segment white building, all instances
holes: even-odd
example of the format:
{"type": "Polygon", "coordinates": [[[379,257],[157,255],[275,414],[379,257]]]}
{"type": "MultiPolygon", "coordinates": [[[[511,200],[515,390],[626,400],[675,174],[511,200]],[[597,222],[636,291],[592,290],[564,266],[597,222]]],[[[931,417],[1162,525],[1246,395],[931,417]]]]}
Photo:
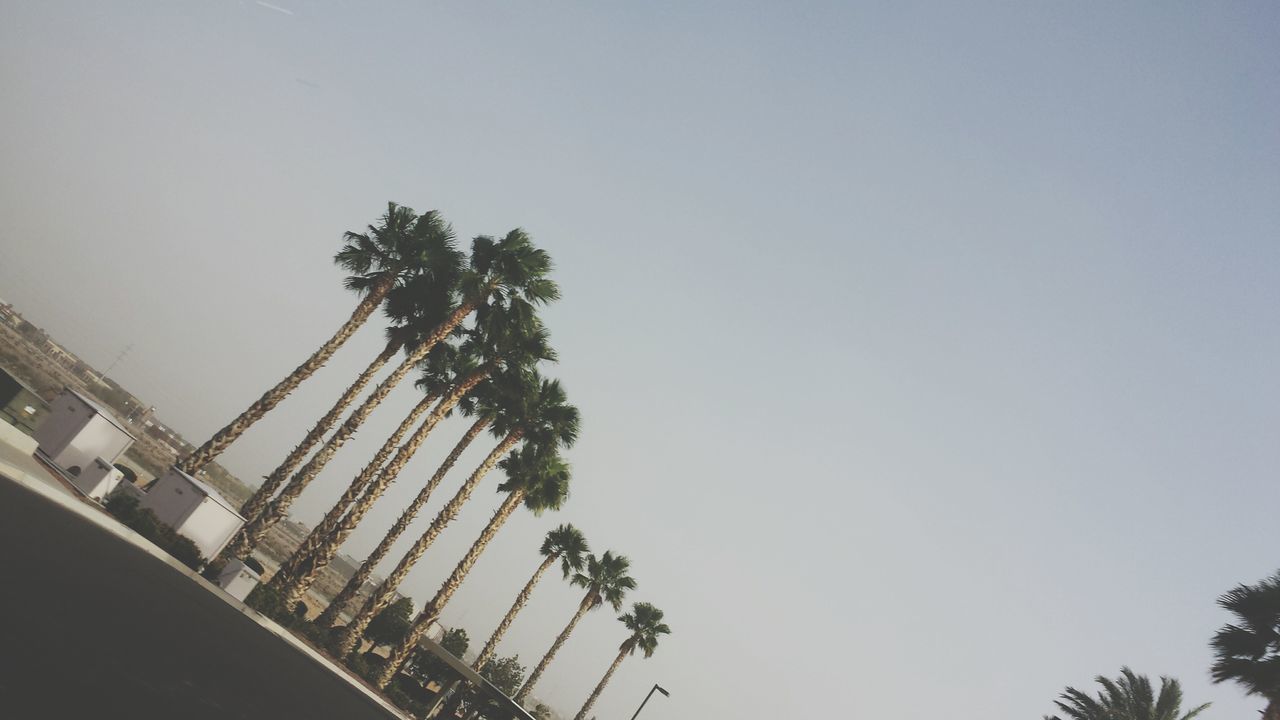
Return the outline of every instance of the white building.
{"type": "Polygon", "coordinates": [[[260,575],[238,558],[234,558],[228,561],[223,570],[219,575],[216,584],[233,597],[242,602],[260,582],[260,575]]]}
{"type": "Polygon", "coordinates": [[[123,473],[112,465],[101,458],[96,458],[78,474],[71,477],[70,482],[88,497],[101,503],[117,486],[123,480],[123,473]]]}
{"type": "Polygon", "coordinates": [[[140,506],[152,510],[159,520],[194,542],[206,560],[213,560],[246,521],[236,509],[212,487],[175,468],[171,469],[149,486],[140,506]]]}
{"type": "Polygon", "coordinates": [[[100,458],[110,466],[131,446],[135,439],[120,421],[108,410],[81,393],[67,389],[51,403],[49,413],[33,435],[39,446],[39,451],[57,466],[74,478],[100,458]]]}

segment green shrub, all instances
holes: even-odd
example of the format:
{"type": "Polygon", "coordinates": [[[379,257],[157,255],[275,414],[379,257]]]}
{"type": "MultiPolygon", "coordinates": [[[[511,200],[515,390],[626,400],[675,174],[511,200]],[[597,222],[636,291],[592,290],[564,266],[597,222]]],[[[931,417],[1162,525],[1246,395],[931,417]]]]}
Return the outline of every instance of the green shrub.
{"type": "Polygon", "coordinates": [[[204,559],[196,545],[188,538],[179,534],[167,525],[161,522],[151,510],[140,507],[139,501],[136,497],[122,493],[114,493],[108,497],[104,506],[107,511],[123,524],[164,550],[176,559],[194,570],[200,568],[204,563],[204,559]]]}
{"type": "Polygon", "coordinates": [[[264,584],[258,584],[245,599],[246,604],[274,621],[286,627],[291,627],[297,622],[297,618],[291,611],[280,594],[270,587],[264,584]]]}
{"type": "Polygon", "coordinates": [[[293,629],[315,646],[323,648],[327,646],[332,638],[333,634],[329,629],[322,627],[311,622],[299,622],[293,629]]]}
{"type": "Polygon", "coordinates": [[[364,679],[372,681],[374,677],[382,668],[386,661],[381,656],[370,654],[355,653],[346,659],[346,666],[356,674],[364,679]]]}
{"type": "Polygon", "coordinates": [[[419,717],[424,715],[429,709],[429,704],[425,701],[420,701],[414,698],[410,691],[410,687],[413,683],[402,676],[398,676],[395,680],[383,690],[385,696],[394,704],[411,715],[419,717]]]}

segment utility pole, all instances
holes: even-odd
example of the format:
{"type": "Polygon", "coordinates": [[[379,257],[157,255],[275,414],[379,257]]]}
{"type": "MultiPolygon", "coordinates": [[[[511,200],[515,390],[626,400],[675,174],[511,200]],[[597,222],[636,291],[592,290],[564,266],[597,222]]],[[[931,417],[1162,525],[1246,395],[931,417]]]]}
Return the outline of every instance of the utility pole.
{"type": "Polygon", "coordinates": [[[131,342],[122,350],[101,374],[104,377],[125,358],[127,354],[131,351],[134,346],[135,345],[131,342]]]}

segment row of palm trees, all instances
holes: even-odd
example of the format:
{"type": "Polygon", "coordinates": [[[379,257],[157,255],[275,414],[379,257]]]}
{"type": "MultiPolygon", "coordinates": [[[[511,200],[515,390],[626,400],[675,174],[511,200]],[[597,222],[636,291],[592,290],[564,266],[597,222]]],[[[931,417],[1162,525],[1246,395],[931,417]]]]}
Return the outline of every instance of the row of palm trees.
{"type": "MultiPolygon", "coordinates": [[[[400,584],[495,467],[504,473],[501,504],[432,599],[425,604],[373,682],[384,688],[412,653],[506,521],[522,506],[536,514],[560,508],[569,497],[570,467],[561,454],[575,444],[581,419],[558,380],[542,377],[538,366],[557,359],[537,309],[559,297],[549,256],[518,228],[499,238],[477,236],[467,254],[458,250],[452,228],[437,212],[418,213],[390,202],[384,215],[364,232],[348,232],[334,261],[349,273],[345,286],[362,296],[350,318],[307,360],[176,466],[195,475],[319,368],[381,307],[389,322],[385,345],[241,508],[247,521],[217,560],[248,556],[343,446],[399,384],[414,374],[420,398],[303,542],[272,577],[267,586],[291,606],[305,594],[374,505],[444,419],[458,412],[472,423],[362,565],[315,622],[333,630],[330,650],[343,657],[353,653],[372,619],[393,602],[400,584]],[[357,609],[352,605],[358,593],[467,450],[487,432],[497,443],[469,475],[386,577],[357,609]],[[404,358],[366,395],[367,386],[401,353],[404,358]],[[355,611],[346,625],[339,625],[343,612],[355,611]]],[[[477,657],[475,668],[483,668],[544,574],[558,561],[566,578],[586,591],[575,613],[515,696],[522,703],[585,614],[605,604],[620,612],[627,592],[635,588],[627,558],[609,551],[593,556],[580,532],[568,524],[549,531],[541,549],[543,559],[477,657]]],[[[619,617],[629,631],[617,657],[577,717],[583,719],[624,658],[639,649],[648,657],[666,632],[662,611],[645,602],[619,617]]]]}

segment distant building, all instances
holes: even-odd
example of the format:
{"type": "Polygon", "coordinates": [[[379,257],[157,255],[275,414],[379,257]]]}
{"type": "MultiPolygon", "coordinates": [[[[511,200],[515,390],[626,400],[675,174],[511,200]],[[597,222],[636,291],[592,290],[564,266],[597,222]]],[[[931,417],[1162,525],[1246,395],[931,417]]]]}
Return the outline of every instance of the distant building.
{"type": "Polygon", "coordinates": [[[12,305],[0,301],[0,321],[11,327],[18,328],[22,320],[21,315],[14,309],[12,305]]]}
{"type": "Polygon", "coordinates": [[[173,467],[148,487],[140,506],[153,511],[159,520],[194,542],[207,561],[215,558],[245,522],[235,507],[210,486],[173,467]]]}
{"type": "Polygon", "coordinates": [[[38,443],[40,452],[55,465],[74,477],[100,459],[111,465],[131,446],[135,439],[121,422],[108,410],[87,396],[68,388],[51,403],[49,414],[32,435],[38,443]]]}

